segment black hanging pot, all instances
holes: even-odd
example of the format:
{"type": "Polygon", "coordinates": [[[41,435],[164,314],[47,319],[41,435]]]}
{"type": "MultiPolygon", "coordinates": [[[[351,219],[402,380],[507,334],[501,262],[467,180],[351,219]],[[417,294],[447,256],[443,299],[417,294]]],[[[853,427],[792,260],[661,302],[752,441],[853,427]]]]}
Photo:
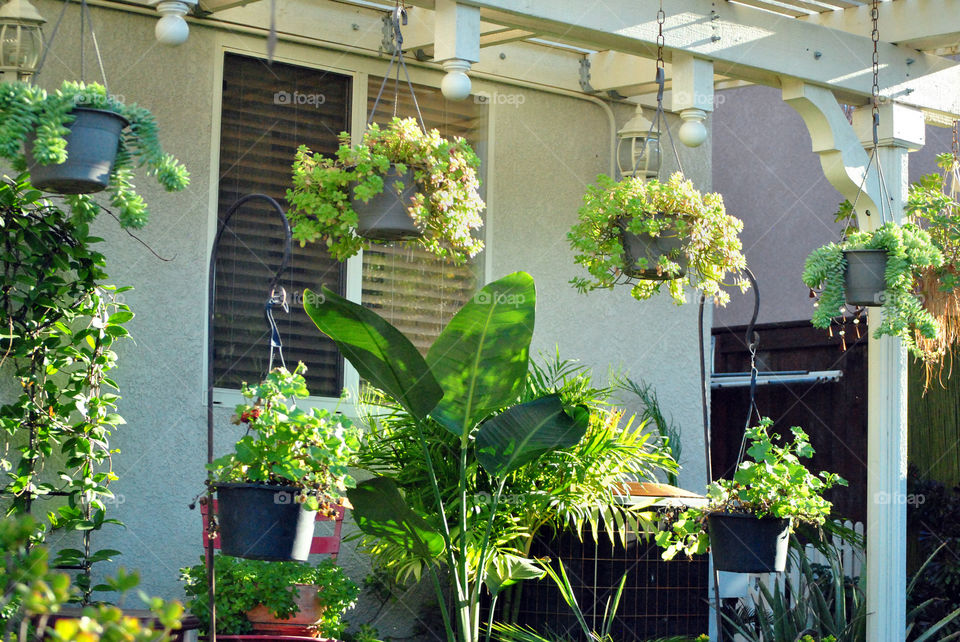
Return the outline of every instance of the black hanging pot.
{"type": "Polygon", "coordinates": [[[300,489],[290,486],[281,486],[253,483],[215,483],[218,501],[217,511],[222,554],[251,559],[277,561],[307,561],[314,533],[315,511],[306,510],[296,500],[300,489]]]}
{"type": "Polygon", "coordinates": [[[886,288],[885,273],[887,261],[887,251],[879,249],[862,249],[858,250],[842,250],[848,267],[845,274],[846,304],[857,306],[880,306],[883,302],[883,294],[886,288]]]}
{"type": "Polygon", "coordinates": [[[624,251],[624,266],[623,271],[627,276],[648,280],[670,280],[684,276],[686,273],[687,257],[682,251],[682,240],[675,236],[652,236],[646,233],[638,234],[629,232],[626,227],[626,221],[622,219],[616,223],[620,229],[621,241],[624,251]],[[680,250],[679,255],[675,260],[680,266],[679,272],[672,276],[664,273],[659,273],[656,267],[661,256],[670,254],[677,255],[676,250],[680,250]],[[637,261],[642,258],[647,259],[647,268],[642,269],[637,266],[637,261]]]}
{"type": "Polygon", "coordinates": [[[751,514],[733,513],[713,513],[708,516],[710,545],[716,570],[741,573],[758,573],[781,572],[785,570],[789,546],[790,520],[770,517],[759,518],[751,514]]]}
{"type": "Polygon", "coordinates": [[[70,112],[76,119],[67,125],[70,131],[65,135],[67,158],[64,163],[44,165],[34,160],[33,153],[35,134],[28,135],[25,142],[27,159],[31,176],[31,183],[40,190],[61,194],[83,194],[99,192],[107,187],[118,149],[118,145],[122,130],[130,123],[123,116],[108,110],[77,107],[70,112]]]}
{"type": "Polygon", "coordinates": [[[411,168],[401,174],[393,164],[383,178],[383,191],[369,199],[366,203],[353,197],[351,204],[358,217],[357,235],[371,240],[392,241],[417,238],[422,235],[407,210],[418,188],[411,168]],[[394,186],[400,180],[404,187],[399,193],[394,186]]]}

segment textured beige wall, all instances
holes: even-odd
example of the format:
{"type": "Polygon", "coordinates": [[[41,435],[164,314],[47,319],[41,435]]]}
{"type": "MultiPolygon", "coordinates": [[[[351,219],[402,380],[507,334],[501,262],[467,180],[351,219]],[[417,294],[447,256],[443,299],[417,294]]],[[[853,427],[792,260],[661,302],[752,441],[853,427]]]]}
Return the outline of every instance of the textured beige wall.
{"type": "MultiPolygon", "coordinates": [[[[136,340],[122,345],[119,379],[123,397],[119,410],[129,423],[117,432],[113,443],[122,450],[113,463],[118,474],[116,515],[127,527],[100,538],[97,544],[122,549],[121,564],[142,571],[144,589],[152,595],[181,596],[177,570],[200,559],[201,533],[199,515],[187,506],[203,488],[206,442],[204,349],[207,247],[211,233],[211,154],[216,74],[223,34],[194,24],[189,40],[179,48],[167,48],[153,40],[155,17],[93,8],[111,92],[150,108],[159,121],[165,146],[189,166],[193,181],[187,193],[168,196],[143,176],[138,183],[151,206],[151,223],[137,235],[168,261],[159,260],[105,216],[97,224],[113,282],[137,288],[125,297],[138,316],[128,326],[136,340]]],[[[564,235],[574,221],[584,187],[609,166],[610,125],[606,113],[594,103],[537,91],[479,82],[476,88],[524,96],[523,105],[497,104],[492,115],[493,137],[488,271],[492,279],[518,269],[530,271],[537,280],[539,300],[535,350],[553,351],[558,343],[564,357],[581,359],[603,376],[611,366],[656,384],[666,410],[683,426],[686,467],[681,479],[690,488],[701,488],[704,481],[696,341],[697,305],[676,306],[665,297],[642,304],[631,299],[626,289],[581,296],[566,283],[577,272],[564,235]]],[[[71,6],[40,81],[48,87],[78,76],[77,7],[71,6]]],[[[709,188],[710,143],[697,150],[683,150],[687,172],[702,188],[709,188]]],[[[384,634],[403,634],[420,598],[414,595],[376,624],[384,634]]],[[[384,63],[315,49],[310,56],[345,70],[384,63]]],[[[358,582],[368,572],[367,560],[346,543],[340,561],[358,582]]],[[[229,35],[229,40],[263,52],[263,39],[229,35]]],[[[50,0],[39,0],[38,7],[47,18],[56,17],[61,5],[50,0]]],[[[367,602],[353,618],[362,623],[373,610],[367,602]]],[[[88,80],[99,80],[91,57],[85,71],[88,80]]],[[[619,109],[618,126],[626,120],[631,110],[619,109]]],[[[226,424],[227,410],[217,411],[218,425],[226,424]]]]}

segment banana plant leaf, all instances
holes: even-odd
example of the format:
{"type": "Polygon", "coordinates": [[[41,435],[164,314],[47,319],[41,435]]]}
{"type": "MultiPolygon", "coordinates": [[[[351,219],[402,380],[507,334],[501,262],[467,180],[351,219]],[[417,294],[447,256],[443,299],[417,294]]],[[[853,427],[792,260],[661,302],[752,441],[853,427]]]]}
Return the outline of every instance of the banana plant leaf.
{"type": "Polygon", "coordinates": [[[443,554],[445,547],[443,536],[422,517],[411,509],[406,503],[394,482],[387,478],[379,477],[359,483],[355,488],[348,490],[348,497],[353,507],[352,513],[359,529],[366,534],[378,537],[404,547],[420,559],[431,559],[443,554]]]}
{"type": "Polygon", "coordinates": [[[428,351],[426,360],[444,392],[443,398],[431,412],[431,416],[452,433],[463,438],[486,416],[513,403],[522,389],[528,366],[529,347],[534,328],[536,293],[533,278],[525,272],[515,272],[485,286],[454,316],[428,351]]]}
{"type": "Polygon", "coordinates": [[[489,474],[499,478],[555,449],[574,446],[582,439],[588,426],[589,412],[583,408],[573,408],[573,417],[566,412],[558,395],[550,395],[533,401],[513,406],[483,423],[476,434],[476,458],[489,474]]]}
{"type": "Polygon", "coordinates": [[[320,296],[307,290],[304,297],[304,310],[321,331],[332,339],[346,359],[355,367],[362,378],[391,395],[401,403],[406,410],[419,419],[425,418],[443,396],[443,391],[416,347],[398,330],[371,310],[348,300],[323,287],[320,296]]]}

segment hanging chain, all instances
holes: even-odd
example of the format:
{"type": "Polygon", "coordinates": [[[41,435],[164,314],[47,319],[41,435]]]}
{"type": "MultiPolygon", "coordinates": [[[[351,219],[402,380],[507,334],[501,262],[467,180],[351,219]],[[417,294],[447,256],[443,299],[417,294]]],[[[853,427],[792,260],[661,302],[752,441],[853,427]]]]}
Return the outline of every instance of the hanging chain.
{"type": "Polygon", "coordinates": [[[661,0],[657,16],[658,29],[657,42],[657,68],[660,69],[664,68],[664,60],[663,55],[664,41],[663,28],[665,20],[665,13],[663,8],[663,4],[661,0]]]}
{"type": "Polygon", "coordinates": [[[951,149],[955,166],[960,160],[960,121],[954,119],[953,123],[952,140],[952,145],[951,149]]]}
{"type": "Polygon", "coordinates": [[[878,23],[879,19],[878,0],[873,0],[871,11],[872,31],[871,36],[873,44],[872,72],[873,74],[872,98],[873,140],[874,149],[878,146],[879,106],[879,55],[878,51],[879,35],[878,23]]]}

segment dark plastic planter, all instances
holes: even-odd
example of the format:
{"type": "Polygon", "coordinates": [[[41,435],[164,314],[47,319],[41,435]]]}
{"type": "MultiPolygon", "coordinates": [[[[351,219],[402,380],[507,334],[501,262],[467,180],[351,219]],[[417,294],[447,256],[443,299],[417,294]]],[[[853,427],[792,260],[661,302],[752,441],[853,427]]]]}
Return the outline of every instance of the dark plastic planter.
{"type": "Polygon", "coordinates": [[[648,234],[637,234],[629,232],[625,229],[625,223],[620,223],[621,235],[621,240],[624,250],[624,273],[631,277],[648,280],[668,280],[684,276],[686,272],[686,257],[682,253],[677,262],[680,266],[680,272],[672,277],[665,274],[658,274],[656,267],[661,256],[682,248],[682,239],[675,237],[667,237],[663,236],[655,237],[648,234]],[[639,258],[646,258],[648,267],[646,270],[635,267],[639,258]]]}
{"type": "Polygon", "coordinates": [[[277,561],[307,561],[313,536],[316,511],[305,510],[296,500],[298,489],[294,487],[249,483],[216,483],[218,503],[217,511],[220,531],[222,554],[251,559],[277,561]]]}
{"type": "Polygon", "coordinates": [[[847,268],[845,276],[846,299],[847,305],[862,306],[881,306],[883,301],[883,293],[886,287],[885,272],[887,261],[887,251],[878,249],[863,249],[861,250],[843,250],[844,256],[847,262],[847,268]]]}
{"type": "Polygon", "coordinates": [[[32,184],[40,190],[61,194],[82,194],[98,192],[107,187],[117,152],[119,139],[123,129],[129,124],[125,118],[111,111],[86,108],[75,108],[71,113],[77,118],[67,126],[71,130],[65,137],[67,144],[67,160],[60,164],[42,165],[33,159],[34,134],[29,135],[26,140],[26,157],[28,161],[32,184]]]}
{"type": "Polygon", "coordinates": [[[790,519],[758,518],[751,514],[715,513],[708,516],[711,551],[715,569],[722,571],[744,573],[758,573],[781,572],[785,570],[789,545],[790,519]]]}
{"type": "Polygon", "coordinates": [[[358,216],[358,225],[357,232],[360,236],[373,240],[394,241],[421,237],[421,232],[407,212],[407,208],[417,191],[417,187],[412,170],[399,174],[395,165],[391,165],[389,172],[384,178],[384,190],[365,203],[355,198],[351,203],[358,216]],[[402,192],[398,194],[395,188],[395,182],[402,181],[404,188],[402,192]]]}

